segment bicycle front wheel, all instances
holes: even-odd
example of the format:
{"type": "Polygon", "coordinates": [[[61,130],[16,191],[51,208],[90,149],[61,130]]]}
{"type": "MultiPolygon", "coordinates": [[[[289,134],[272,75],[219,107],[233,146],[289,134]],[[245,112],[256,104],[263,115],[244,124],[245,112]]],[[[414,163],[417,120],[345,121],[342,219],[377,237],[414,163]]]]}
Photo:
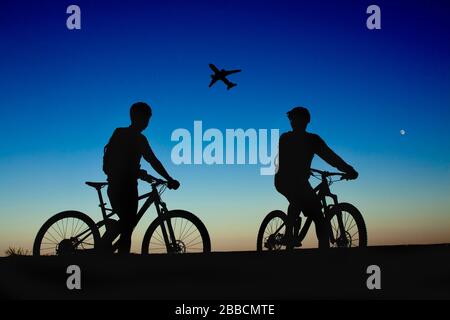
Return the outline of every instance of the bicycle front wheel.
{"type": "Polygon", "coordinates": [[[187,253],[206,253],[211,251],[210,237],[206,228],[200,219],[190,212],[182,210],[172,210],[154,220],[145,233],[142,245],[142,254],[187,253]],[[170,240],[169,225],[172,226],[175,242],[170,240]],[[169,243],[165,242],[163,227],[167,235],[169,243]]]}
{"type": "Polygon", "coordinates": [[[33,245],[33,256],[67,255],[76,253],[82,251],[95,249],[100,242],[100,237],[99,232],[93,220],[85,214],[77,211],[64,211],[55,215],[45,222],[38,232],[33,245]]]}
{"type": "Polygon", "coordinates": [[[367,246],[367,229],[362,215],[358,209],[349,203],[340,203],[334,206],[330,213],[329,218],[332,235],[331,236],[331,246],[338,248],[365,247],[367,246]],[[343,232],[341,231],[340,222],[342,220],[343,232]]]}
{"type": "Polygon", "coordinates": [[[286,230],[285,223],[287,217],[285,213],[279,210],[276,210],[269,213],[264,219],[259,229],[257,237],[257,251],[261,251],[266,250],[273,251],[282,250],[285,245],[283,242],[283,240],[286,230]]]}

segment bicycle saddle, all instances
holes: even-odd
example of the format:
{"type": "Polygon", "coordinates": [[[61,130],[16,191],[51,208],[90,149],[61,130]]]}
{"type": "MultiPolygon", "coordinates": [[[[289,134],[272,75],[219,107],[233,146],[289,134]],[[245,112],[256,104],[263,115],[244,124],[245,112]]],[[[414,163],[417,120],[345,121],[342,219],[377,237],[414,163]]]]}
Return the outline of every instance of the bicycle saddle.
{"type": "Polygon", "coordinates": [[[109,184],[106,182],[85,182],[86,184],[87,185],[92,187],[96,189],[100,189],[109,184]]]}

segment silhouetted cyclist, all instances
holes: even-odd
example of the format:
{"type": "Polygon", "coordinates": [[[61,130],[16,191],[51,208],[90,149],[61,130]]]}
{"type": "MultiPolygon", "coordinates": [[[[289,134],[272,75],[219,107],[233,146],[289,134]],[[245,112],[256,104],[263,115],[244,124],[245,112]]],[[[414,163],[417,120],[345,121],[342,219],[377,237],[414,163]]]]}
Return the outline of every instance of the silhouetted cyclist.
{"type": "Polygon", "coordinates": [[[138,205],[138,197],[137,180],[140,175],[140,160],[142,156],[154,169],[159,174],[169,182],[168,187],[172,189],[177,189],[180,185],[178,181],[172,179],[153,152],[146,138],[141,132],[147,127],[152,114],[152,110],[148,104],[141,102],[137,102],[132,105],[130,109],[131,126],[116,129],[104,149],[103,169],[108,178],[108,195],[112,208],[118,215],[120,219],[119,223],[121,234],[119,241],[118,252],[122,254],[130,253],[132,232],[135,225],[135,221],[138,205]]]}
{"type": "Polygon", "coordinates": [[[328,230],[321,210],[322,208],[320,201],[309,182],[311,163],[314,156],[316,154],[332,166],[345,173],[346,173],[345,179],[356,179],[358,174],[353,167],[349,165],[328,147],[324,141],[317,134],[313,134],[306,131],[306,127],[310,121],[310,114],[307,108],[301,107],[295,107],[287,113],[289,119],[293,130],[285,133],[280,136],[279,145],[279,163],[278,170],[275,176],[275,186],[277,190],[287,198],[290,204],[288,210],[288,218],[286,224],[286,234],[284,239],[287,249],[292,249],[294,246],[294,234],[293,225],[301,210],[305,216],[311,217],[314,221],[320,248],[329,248],[329,243],[328,230]]]}

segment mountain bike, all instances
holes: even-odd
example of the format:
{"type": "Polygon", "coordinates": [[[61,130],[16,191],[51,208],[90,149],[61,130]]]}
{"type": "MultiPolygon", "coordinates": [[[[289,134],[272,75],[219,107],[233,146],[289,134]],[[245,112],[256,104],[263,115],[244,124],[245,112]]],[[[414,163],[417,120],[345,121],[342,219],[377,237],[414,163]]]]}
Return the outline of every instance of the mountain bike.
{"type": "MultiPolygon", "coordinates": [[[[345,179],[345,173],[334,173],[313,169],[311,169],[311,175],[321,181],[314,189],[322,204],[322,212],[328,224],[329,236],[331,247],[342,248],[359,247],[363,247],[367,246],[367,229],[362,215],[356,207],[348,203],[339,203],[337,195],[331,193],[330,186],[335,182],[345,179]],[[332,204],[326,203],[327,196],[333,200],[332,204]],[[341,178],[337,180],[332,179],[339,175],[341,178]]],[[[270,250],[281,250],[286,247],[284,237],[286,228],[285,224],[287,217],[286,213],[280,210],[274,210],[267,215],[262,222],[257,235],[257,251],[270,250]]],[[[312,223],[312,218],[308,217],[301,228],[302,220],[300,212],[294,223],[294,247],[301,247],[304,239],[312,223]]]]}
{"type": "MultiPolygon", "coordinates": [[[[85,252],[115,252],[118,248],[118,238],[120,234],[119,222],[111,217],[117,214],[111,209],[106,207],[101,190],[109,184],[105,182],[85,182],[88,186],[93,187],[97,192],[103,219],[96,223],[87,215],[78,211],[64,211],[55,215],[45,222],[38,232],[33,245],[33,255],[37,256],[44,255],[66,255],[85,252]]],[[[145,201],[139,210],[136,217],[136,226],[152,204],[155,204],[157,217],[149,226],[144,235],[141,250],[142,254],[157,253],[188,253],[201,252],[205,253],[211,251],[210,237],[204,224],[196,215],[184,210],[168,210],[166,205],[161,198],[162,193],[166,190],[168,182],[151,176],[142,170],[142,175],[140,179],[151,185],[151,191],[142,195],[137,199],[145,201]]]]}

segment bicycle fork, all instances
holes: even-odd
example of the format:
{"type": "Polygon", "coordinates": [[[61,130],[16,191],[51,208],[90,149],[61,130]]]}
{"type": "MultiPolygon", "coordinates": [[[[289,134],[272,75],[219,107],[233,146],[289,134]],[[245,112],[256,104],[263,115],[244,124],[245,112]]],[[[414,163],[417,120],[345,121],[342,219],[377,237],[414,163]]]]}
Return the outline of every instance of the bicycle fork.
{"type": "Polygon", "coordinates": [[[342,211],[338,209],[338,200],[336,195],[329,195],[333,198],[334,205],[328,208],[330,209],[327,210],[331,210],[336,211],[336,219],[337,217],[339,231],[337,233],[335,238],[333,230],[333,226],[331,220],[334,216],[329,215],[329,219],[330,219],[328,222],[330,238],[330,242],[333,244],[337,244],[338,247],[347,247],[348,245],[348,240],[346,234],[346,232],[343,220],[342,211]]]}
{"type": "MultiPolygon", "coordinates": [[[[338,219],[339,234],[336,236],[338,236],[335,240],[333,233],[331,233],[333,236],[334,242],[340,247],[347,247],[348,245],[348,239],[347,239],[345,227],[343,221],[342,213],[340,210],[336,213],[337,221],[338,219]]],[[[330,228],[332,228],[331,223],[330,221],[330,228]]]]}
{"type": "Polygon", "coordinates": [[[170,216],[166,215],[167,209],[165,202],[161,202],[156,206],[158,215],[160,217],[166,216],[168,218],[166,219],[162,219],[161,224],[161,228],[165,244],[166,244],[166,248],[168,253],[177,253],[181,251],[177,243],[176,237],[175,236],[173,227],[171,221],[170,216]],[[161,210],[160,208],[159,206],[161,206],[161,210]],[[166,230],[166,226],[167,224],[167,228],[166,230]]]}
{"type": "Polygon", "coordinates": [[[345,227],[343,222],[342,213],[339,209],[338,204],[339,206],[338,198],[336,194],[331,193],[330,189],[325,176],[322,176],[322,183],[314,190],[318,190],[318,195],[321,199],[322,207],[324,211],[324,216],[328,225],[329,235],[329,241],[333,244],[337,244],[339,247],[348,245],[348,240],[346,234],[345,227]],[[336,217],[338,221],[338,226],[339,230],[336,230],[336,237],[335,239],[333,227],[331,219],[333,218],[332,213],[337,210],[336,217]],[[333,201],[333,204],[329,205],[327,204],[326,197],[330,197],[333,201]]]}

